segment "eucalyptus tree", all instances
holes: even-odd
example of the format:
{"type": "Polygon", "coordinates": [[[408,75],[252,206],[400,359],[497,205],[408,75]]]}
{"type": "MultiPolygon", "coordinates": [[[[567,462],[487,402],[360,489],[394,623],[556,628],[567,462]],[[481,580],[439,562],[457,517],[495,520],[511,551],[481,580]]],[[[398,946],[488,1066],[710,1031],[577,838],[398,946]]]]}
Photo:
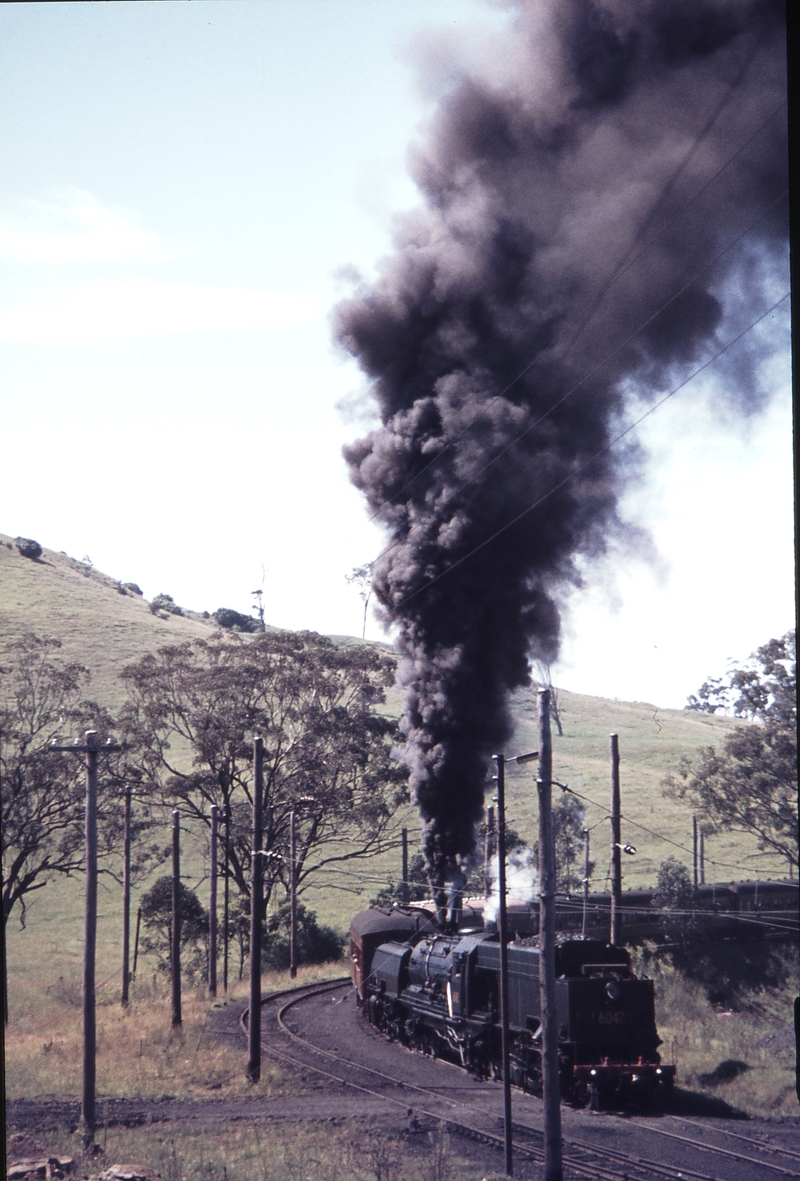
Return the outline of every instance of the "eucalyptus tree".
{"type": "Polygon", "coordinates": [[[210,638],[166,647],[123,670],[130,697],[122,714],[127,742],[138,751],[142,773],[166,803],[177,803],[187,816],[210,826],[210,805],[216,804],[230,829],[224,871],[242,894],[248,894],[251,856],[252,738],[258,734],[264,739],[264,797],[265,905],[278,884],[290,888],[288,857],[290,814],[295,813],[297,893],[325,870],[325,882],[333,887],[349,884],[347,865],[382,851],[391,839],[391,824],[398,806],[407,799],[406,772],[393,753],[401,739],[398,722],[385,711],[385,691],[394,680],[394,659],[371,645],[340,645],[312,632],[271,631],[250,636],[219,632],[210,638]]]}

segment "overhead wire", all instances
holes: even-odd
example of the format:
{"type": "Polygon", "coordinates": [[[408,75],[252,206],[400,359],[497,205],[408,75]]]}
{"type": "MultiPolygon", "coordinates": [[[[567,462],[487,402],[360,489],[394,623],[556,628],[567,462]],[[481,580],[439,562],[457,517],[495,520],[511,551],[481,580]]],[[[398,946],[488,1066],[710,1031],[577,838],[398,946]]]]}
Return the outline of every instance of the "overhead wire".
{"type": "MultiPolygon", "coordinates": [[[[534,430],[581,388],[581,386],[611,361],[616,356],[631,343],[672,304],[703,274],[718,262],[734,247],[788,195],[788,188],[782,192],[724,247],[707,263],[697,271],[655,311],[645,320],[623,341],[608,353],[589,370],[555,402],[528,426],[511,440],[474,474],[453,489],[448,495],[444,503],[446,504],[466,488],[475,483],[493,464],[497,462],[524,438],[534,430]]],[[[449,449],[465,435],[469,427],[465,427],[462,431],[416,475],[420,475],[426,470],[449,449]]],[[[399,540],[394,539],[377,555],[376,561],[403,543],[399,540]]],[[[502,397],[509,387],[509,385],[503,393],[496,395],[485,404],[490,405],[497,398],[502,397]]],[[[399,493],[385,503],[378,512],[393,503],[399,493]]],[[[409,598],[405,598],[395,605],[395,608],[403,605],[409,598]]],[[[738,341],[738,336],[725,347],[730,347],[738,341]]],[[[727,350],[723,349],[710,360],[716,360],[719,355],[727,350]]],[[[535,362],[534,360],[519,376],[523,375],[535,362]]],[[[632,426],[638,425],[647,416],[646,414],[632,426]]],[[[592,457],[592,461],[605,452],[601,451],[592,457]]],[[[691,376],[696,376],[705,367],[702,367],[691,376]]],[[[753,327],[760,321],[758,320],[748,327],[753,327]]],[[[444,572],[431,581],[435,581],[447,571],[444,572]]],[[[671,392],[676,393],[682,385],[671,392]]],[[[623,436],[618,436],[614,442],[618,441],[623,436]]],[[[495,535],[482,544],[487,544],[495,535]]],[[[453,569],[459,562],[447,569],[453,569]]],[[[415,594],[426,587],[422,586],[415,594]]],[[[774,309],[775,304],[766,314],[774,309]]],[[[656,409],[660,402],[651,409],[656,409]]],[[[461,561],[472,555],[468,554],[461,561]]],[[[373,520],[376,514],[368,519],[373,520]]],[[[409,487],[410,482],[403,487],[409,487]]],[[[558,485],[552,492],[562,485],[558,485]]]]}
{"type": "Polygon", "coordinates": [[[452,572],[516,524],[561,488],[570,482],[599,458],[610,450],[671,398],[703,372],[790,297],[791,292],[787,291],[766,310],[658,401],[610,441],[531,504],[444,570],[391,606],[395,611],[452,572]]]}
{"type": "MultiPolygon", "coordinates": [[[[694,850],[686,846],[633,820],[621,812],[620,819],[661,841],[670,844],[693,857],[694,850]]],[[[561,790],[569,792],[585,802],[601,810],[607,810],[606,806],[586,796],[569,786],[565,786],[561,790]]],[[[738,864],[724,861],[714,858],[713,865],[740,870],[743,873],[747,872],[748,867],[744,867],[738,864]]]]}
{"type": "MultiPolygon", "coordinates": [[[[501,459],[516,445],[570,398],[582,385],[603,368],[630,344],[672,304],[693,285],[698,278],[713,266],[765,217],[788,193],[788,188],[778,196],[729,243],[706,264],[692,275],[673,295],[645,320],[623,341],[586,373],[563,395],[532,423],[510,441],[473,475],[451,490],[443,504],[447,504],[466,488],[477,481],[490,467],[501,459]]],[[[388,552],[392,547],[393,542],[382,553],[388,552]]]]}
{"type": "MultiPolygon", "coordinates": [[[[565,347],[573,347],[597,308],[613,285],[684,213],[746,149],[776,115],[788,105],[786,99],[771,112],[706,181],[673,215],[669,220],[663,223],[632,257],[628,250],[583,315],[576,332],[565,347]]],[[[741,80],[758,48],[757,45],[751,56],[745,63],[741,71],[698,135],[684,158],[665,183],[635,237],[631,247],[633,249],[668,192],[691,158],[729,100],[736,86],[741,80]]],[[[426,464],[411,476],[402,487],[368,517],[368,522],[372,522],[384,511],[395,504],[400,496],[421,476],[459,442],[475,423],[467,425],[439,452],[426,464]]],[[[527,365],[498,393],[488,400],[487,406],[504,397],[542,357],[538,356],[527,365]]],[[[540,422],[563,402],[563,397],[537,421],[540,422]]],[[[589,375],[585,375],[570,393],[574,392],[589,375]]]]}

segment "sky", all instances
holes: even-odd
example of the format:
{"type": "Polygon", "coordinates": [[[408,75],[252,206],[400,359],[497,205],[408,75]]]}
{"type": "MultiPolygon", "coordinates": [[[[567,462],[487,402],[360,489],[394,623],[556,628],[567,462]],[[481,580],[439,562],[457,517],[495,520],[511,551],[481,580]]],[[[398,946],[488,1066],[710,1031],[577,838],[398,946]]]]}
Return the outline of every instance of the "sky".
{"type": "MultiPolygon", "coordinates": [[[[384,538],[348,481],[340,447],[370,427],[358,368],[331,343],[330,312],[355,269],[368,278],[391,247],[392,216],[419,203],[405,166],[409,146],[422,135],[436,97],[417,71],[422,36],[457,38],[463,55],[477,55],[509,18],[504,6],[473,0],[202,0],[193,3],[0,5],[0,261],[0,532],[29,537],[142,587],[147,598],[166,592],[187,609],[250,611],[259,589],[268,623],[335,634],[361,634],[362,603],[346,575],[377,555],[384,538]]],[[[623,512],[650,540],[584,570],[584,586],[563,604],[564,643],[553,681],[567,690],[679,708],[704,680],[794,625],[794,562],[788,319],[776,314],[768,367],[772,398],[764,412],[743,422],[730,411],[712,370],[637,428],[647,459],[643,475],[624,495],[623,512]]],[[[367,636],[388,638],[370,614],[367,636]]]]}

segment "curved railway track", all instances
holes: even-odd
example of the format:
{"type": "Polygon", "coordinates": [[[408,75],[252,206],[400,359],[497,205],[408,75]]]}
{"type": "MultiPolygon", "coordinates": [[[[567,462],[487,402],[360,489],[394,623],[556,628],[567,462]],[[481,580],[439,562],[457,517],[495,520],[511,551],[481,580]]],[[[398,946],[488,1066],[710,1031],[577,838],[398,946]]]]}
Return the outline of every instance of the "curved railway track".
{"type": "MultiPolygon", "coordinates": [[[[335,1013],[352,991],[348,977],[320,984],[301,986],[262,998],[262,1010],[274,1009],[275,1026],[285,1040],[281,1048],[269,1039],[261,1047],[271,1057],[407,1111],[412,1105],[415,1117],[503,1151],[500,1085],[478,1081],[457,1067],[390,1047],[382,1036],[358,1020],[353,1006],[348,1034],[347,1018],[335,1013]],[[363,1057],[377,1053],[378,1045],[390,1051],[391,1061],[370,1065],[363,1057]],[[348,1040],[348,1055],[326,1042],[343,1034],[348,1040]],[[454,1084],[449,1069],[458,1074],[454,1084]],[[310,1010],[311,1017],[300,1023],[310,1010]],[[335,994],[346,990],[338,1000],[335,994]]],[[[800,1176],[800,1151],[719,1127],[719,1120],[710,1126],[680,1117],[632,1120],[612,1115],[601,1119],[563,1108],[563,1158],[565,1175],[602,1181],[646,1181],[653,1178],[674,1181],[754,1181],[800,1176]],[[723,1142],[716,1144],[685,1133],[697,1129],[723,1142]],[[669,1154],[669,1160],[657,1160],[656,1142],[669,1154]],[[616,1137],[606,1135],[612,1120],[616,1137]]],[[[530,1123],[523,1119],[511,1125],[515,1158],[538,1163],[544,1162],[543,1135],[536,1099],[518,1092],[515,1107],[523,1107],[530,1123]]]]}

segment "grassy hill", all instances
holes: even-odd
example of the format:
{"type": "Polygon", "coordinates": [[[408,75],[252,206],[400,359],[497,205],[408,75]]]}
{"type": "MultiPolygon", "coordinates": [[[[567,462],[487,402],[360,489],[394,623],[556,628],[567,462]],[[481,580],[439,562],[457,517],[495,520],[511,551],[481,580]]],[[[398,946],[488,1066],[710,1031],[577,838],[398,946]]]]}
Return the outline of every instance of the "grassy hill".
{"type": "Polygon", "coordinates": [[[28,631],[61,640],[64,660],[77,661],[89,668],[92,675],[90,695],[112,710],[123,701],[124,691],[118,675],[125,665],[164,645],[208,636],[210,624],[197,615],[152,614],[149,603],[139,594],[126,589],[118,581],[65,554],[45,549],[36,561],[21,556],[11,538],[0,533],[0,648],[28,631]]]}
{"type": "MultiPolygon", "coordinates": [[[[686,807],[663,797],[659,783],[683,753],[692,756],[701,746],[720,742],[732,724],[730,719],[687,711],[659,709],[648,703],[614,701],[560,691],[563,736],[554,735],[554,777],[596,804],[586,806],[589,825],[602,818],[609,805],[608,735],[619,733],[623,816],[627,817],[623,839],[637,847],[637,857],[625,858],[624,872],[630,886],[653,883],[660,861],[671,853],[686,860],[691,844],[691,816],[686,807]]],[[[154,612],[143,597],[101,572],[65,554],[45,549],[37,561],[22,557],[10,537],[0,534],[0,649],[27,631],[60,639],[64,658],[84,663],[92,673],[91,695],[112,710],[122,702],[125,692],[118,675],[125,665],[164,645],[209,636],[214,621],[192,612],[181,615],[154,612]]],[[[758,858],[755,842],[735,834],[725,834],[707,840],[708,875],[721,879],[784,873],[774,859],[758,858]]],[[[536,827],[535,777],[530,765],[518,769],[512,765],[508,771],[509,818],[522,835],[533,841],[536,827]]],[[[517,694],[512,704],[517,728],[509,754],[537,747],[536,692],[529,688],[517,694]]],[[[596,880],[605,878],[608,859],[608,827],[600,825],[592,837],[592,855],[597,861],[596,880]]],[[[394,871],[395,866],[376,867],[370,878],[394,871]]],[[[404,820],[411,830],[418,826],[411,812],[404,820]]],[[[400,695],[393,695],[389,707],[400,710],[400,695]]],[[[352,638],[339,637],[345,643],[360,643],[352,638]]]]}
{"type": "MultiPolygon", "coordinates": [[[[691,864],[691,814],[685,806],[664,797],[659,784],[681,754],[693,755],[703,745],[721,742],[732,720],[685,711],[661,710],[649,704],[613,701],[560,691],[563,736],[554,736],[554,778],[587,798],[587,823],[602,820],[610,803],[608,737],[612,731],[620,736],[623,840],[637,846],[637,855],[624,858],[625,886],[653,885],[661,860],[672,854],[691,864]]],[[[214,622],[193,613],[184,616],[155,614],[141,596],[66,554],[45,550],[37,561],[22,557],[10,538],[0,535],[0,650],[27,630],[60,639],[65,659],[80,661],[92,671],[91,695],[112,710],[122,702],[124,689],[117,675],[126,664],[166,644],[208,636],[214,622]]],[[[13,936],[11,954],[26,944],[24,958],[62,954],[77,965],[80,948],[80,881],[52,884],[32,901],[27,930],[13,936]]],[[[389,877],[398,878],[400,857],[398,852],[361,866],[354,865],[342,877],[342,889],[313,891],[306,899],[324,919],[346,930],[350,914],[363,907],[389,877]]],[[[706,841],[707,880],[783,875],[784,867],[774,859],[759,857],[754,839],[737,834],[722,834],[706,841]]],[[[527,841],[535,841],[537,821],[535,764],[507,769],[508,819],[527,841]]],[[[536,749],[536,690],[520,691],[513,703],[516,732],[507,754],[536,749]]],[[[592,855],[596,863],[594,888],[603,888],[608,870],[610,833],[608,824],[600,824],[592,833],[592,855]]],[[[118,888],[109,881],[104,889],[109,939],[116,946],[120,901],[118,888]]],[[[187,848],[186,871],[190,884],[204,880],[205,847],[199,845],[193,856],[187,848]]],[[[412,808],[397,823],[408,827],[413,849],[420,824],[412,808]]],[[[399,695],[388,706],[400,710],[399,695]]]]}
{"type": "MultiPolygon", "coordinates": [[[[586,823],[602,821],[610,805],[609,734],[619,733],[624,841],[636,845],[637,855],[624,857],[624,886],[653,886],[661,861],[671,854],[691,865],[691,817],[689,809],[662,796],[661,780],[683,754],[691,756],[704,745],[720,743],[733,724],[732,720],[634,702],[621,702],[560,691],[563,736],[553,735],[553,777],[586,798],[586,823]]],[[[0,535],[0,648],[30,631],[60,639],[65,659],[78,660],[92,671],[91,696],[113,709],[122,703],[124,688],[117,675],[125,665],[162,646],[209,635],[214,622],[195,614],[162,616],[152,613],[148,602],[118,582],[67,555],[46,550],[36,562],[21,556],[10,538],[0,535]]],[[[73,1039],[77,1038],[83,935],[83,878],[56,881],[32,895],[25,915],[15,914],[8,931],[9,995],[14,1026],[20,1033],[17,1094],[35,1094],[48,1085],[46,1072],[36,1083],[24,1073],[25,1057],[52,1049],[54,1034],[41,1051],[39,1034],[46,1013],[72,1013],[73,1039]]],[[[399,839],[395,851],[365,864],[350,863],[335,880],[341,884],[309,891],[304,899],[324,920],[346,932],[352,914],[364,908],[390,877],[396,881],[400,870],[399,839]]],[[[98,996],[106,1029],[116,1008],[121,949],[122,891],[118,881],[103,875],[99,887],[98,996]]],[[[738,834],[721,834],[707,840],[707,881],[783,875],[783,865],[757,853],[755,839],[738,834]]],[[[509,765],[507,777],[508,820],[527,842],[536,840],[535,764],[509,765]]],[[[188,827],[183,853],[183,876],[206,904],[208,859],[207,836],[188,827]]],[[[506,755],[536,749],[536,692],[531,688],[517,694],[512,705],[517,729],[506,755]]],[[[610,858],[610,828],[606,821],[592,832],[593,889],[604,889],[610,858]]],[[[168,996],[148,956],[139,963],[135,1000],[168,996]]],[[[420,824],[411,807],[397,818],[397,831],[406,826],[414,849],[420,824]]],[[[134,915],[138,900],[151,881],[139,882],[134,893],[134,915]]],[[[239,965],[232,949],[232,981],[239,965]]],[[[387,707],[400,710],[397,693],[387,707]]],[[[168,822],[164,822],[164,844],[168,844],[168,822]]],[[[362,640],[338,638],[350,645],[362,640]]]]}

